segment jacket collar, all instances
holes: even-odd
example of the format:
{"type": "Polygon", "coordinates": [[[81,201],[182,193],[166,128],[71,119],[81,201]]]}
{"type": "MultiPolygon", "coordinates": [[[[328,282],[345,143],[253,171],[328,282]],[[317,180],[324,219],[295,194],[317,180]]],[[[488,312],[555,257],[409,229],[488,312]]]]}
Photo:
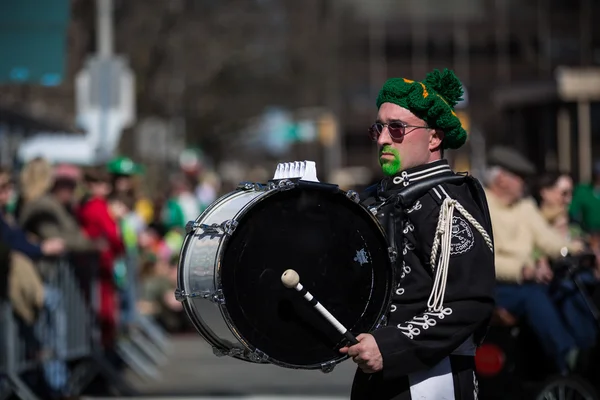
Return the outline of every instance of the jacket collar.
{"type": "Polygon", "coordinates": [[[454,174],[449,165],[447,160],[442,159],[430,163],[408,169],[401,172],[397,175],[393,177],[386,178],[382,181],[382,185],[381,189],[384,191],[401,189],[421,180],[436,176],[449,175],[454,174]]]}

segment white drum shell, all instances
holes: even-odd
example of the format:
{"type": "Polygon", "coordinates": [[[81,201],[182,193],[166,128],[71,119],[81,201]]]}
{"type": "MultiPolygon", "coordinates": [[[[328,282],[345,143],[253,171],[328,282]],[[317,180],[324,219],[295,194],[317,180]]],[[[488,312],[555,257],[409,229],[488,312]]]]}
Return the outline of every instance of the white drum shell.
{"type": "Polygon", "coordinates": [[[234,334],[235,328],[230,319],[222,296],[220,274],[220,265],[226,242],[229,236],[220,229],[216,228],[214,234],[210,234],[210,230],[205,228],[212,226],[224,227],[230,221],[236,221],[252,203],[262,196],[266,195],[267,191],[263,190],[249,190],[230,193],[213,203],[193,224],[192,231],[186,237],[181,251],[179,275],[178,279],[179,287],[177,295],[183,302],[187,315],[194,323],[201,336],[211,344],[217,355],[227,355],[253,362],[262,362],[259,355],[255,354],[247,345],[242,344],[239,337],[234,334]]]}

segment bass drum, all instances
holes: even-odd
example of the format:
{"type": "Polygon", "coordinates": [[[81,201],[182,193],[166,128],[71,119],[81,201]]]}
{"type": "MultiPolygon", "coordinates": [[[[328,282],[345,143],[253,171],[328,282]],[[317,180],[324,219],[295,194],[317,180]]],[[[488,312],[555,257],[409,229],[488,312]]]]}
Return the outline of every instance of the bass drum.
{"type": "Polygon", "coordinates": [[[333,185],[301,181],[281,180],[268,185],[246,184],[217,200],[196,221],[188,223],[187,233],[179,260],[177,299],[182,301],[187,315],[203,338],[211,345],[217,355],[225,355],[256,363],[270,363],[287,368],[332,370],[335,365],[348,358],[337,351],[345,344],[344,337],[332,326],[296,291],[283,286],[281,276],[286,269],[298,271],[302,285],[349,330],[356,335],[372,331],[384,323],[393,288],[393,265],[384,231],[372,213],[358,203],[358,196],[353,192],[346,193],[333,185]]]}

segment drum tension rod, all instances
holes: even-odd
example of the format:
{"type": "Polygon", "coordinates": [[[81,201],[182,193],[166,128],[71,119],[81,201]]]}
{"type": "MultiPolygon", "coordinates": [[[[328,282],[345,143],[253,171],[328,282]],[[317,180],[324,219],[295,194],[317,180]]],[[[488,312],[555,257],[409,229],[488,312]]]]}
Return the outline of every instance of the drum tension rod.
{"type": "Polygon", "coordinates": [[[214,223],[210,225],[206,224],[201,224],[194,221],[191,221],[186,224],[186,234],[192,234],[192,233],[196,236],[217,236],[225,234],[226,235],[231,236],[237,227],[238,226],[238,222],[234,220],[226,220],[220,224],[214,223]]]}
{"type": "Polygon", "coordinates": [[[284,191],[293,189],[297,187],[297,183],[289,179],[283,179],[279,180],[271,181],[269,183],[269,188],[272,189],[277,189],[281,191],[284,191]]]}
{"type": "Polygon", "coordinates": [[[190,298],[194,298],[199,297],[203,299],[206,299],[214,303],[219,304],[225,304],[225,300],[224,295],[221,289],[214,292],[205,291],[199,292],[190,292],[188,293],[178,287],[175,291],[175,297],[177,301],[182,302],[190,298]]]}
{"type": "Polygon", "coordinates": [[[238,190],[246,191],[253,190],[262,191],[266,189],[266,186],[260,183],[252,182],[247,181],[249,182],[242,182],[238,184],[237,189],[238,190]]]}

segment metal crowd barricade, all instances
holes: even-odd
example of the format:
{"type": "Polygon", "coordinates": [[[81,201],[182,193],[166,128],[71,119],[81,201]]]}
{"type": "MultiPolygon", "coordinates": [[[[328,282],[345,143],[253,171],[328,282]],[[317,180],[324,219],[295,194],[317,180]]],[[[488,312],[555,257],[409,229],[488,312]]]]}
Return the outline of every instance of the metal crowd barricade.
{"type": "Polygon", "coordinates": [[[161,329],[152,319],[139,315],[136,306],[138,298],[138,257],[132,253],[125,258],[127,273],[127,289],[120,293],[128,299],[128,307],[124,310],[125,318],[120,321],[129,329],[125,329],[126,335],[121,336],[117,344],[117,352],[119,356],[137,376],[143,380],[156,380],[160,374],[157,367],[166,364],[169,347],[168,341],[161,329]]]}
{"type": "MultiPolygon", "coordinates": [[[[12,393],[23,400],[37,400],[39,390],[26,379],[27,373],[39,371],[46,381],[61,382],[67,379],[66,386],[70,395],[80,395],[98,375],[102,375],[118,394],[128,397],[135,394],[124,379],[123,375],[108,361],[101,343],[99,326],[96,319],[99,303],[96,288],[97,254],[79,255],[74,259],[64,258],[50,264],[45,259],[46,267],[50,267],[50,273],[44,274],[44,306],[33,326],[27,326],[15,315],[11,306],[7,301],[0,300],[0,400],[12,393]]],[[[125,363],[139,375],[155,379],[158,373],[155,367],[166,360],[167,338],[152,321],[137,317],[138,327],[125,342],[121,340],[116,351],[125,363]]]]}
{"type": "Polygon", "coordinates": [[[0,301],[0,399],[3,399],[12,393],[16,394],[19,398],[26,400],[35,399],[37,398],[21,378],[20,374],[30,368],[31,364],[28,365],[27,359],[19,352],[18,347],[19,338],[18,331],[11,306],[7,301],[0,301]]]}

